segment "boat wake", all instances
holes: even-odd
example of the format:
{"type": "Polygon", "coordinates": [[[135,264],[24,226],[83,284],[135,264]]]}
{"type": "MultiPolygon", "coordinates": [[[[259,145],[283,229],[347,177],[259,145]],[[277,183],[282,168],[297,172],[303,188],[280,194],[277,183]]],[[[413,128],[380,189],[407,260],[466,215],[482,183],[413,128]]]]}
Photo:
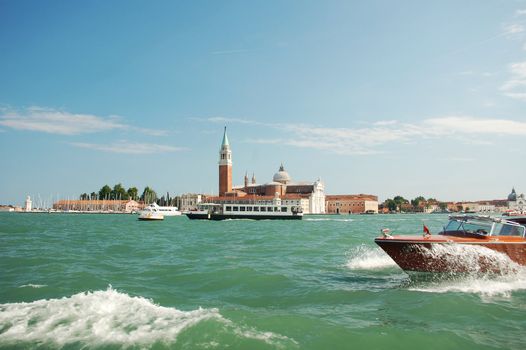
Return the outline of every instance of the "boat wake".
{"type": "MultiPolygon", "coordinates": [[[[174,308],[160,306],[142,297],[133,297],[115,290],[110,286],[107,290],[81,293],[59,299],[39,300],[28,303],[16,303],[0,304],[0,347],[22,345],[29,347],[33,345],[61,348],[70,345],[89,348],[110,346],[127,347],[148,347],[158,343],[173,344],[181,333],[199,325],[208,329],[218,329],[219,334],[224,333],[235,338],[246,338],[257,341],[262,341],[275,347],[289,347],[296,344],[294,340],[269,332],[262,332],[234,325],[230,320],[224,318],[216,308],[206,309],[201,308],[191,311],[181,311],[174,308]]],[[[211,345],[218,342],[213,339],[207,339],[211,345]]]]}
{"type": "Polygon", "coordinates": [[[35,284],[24,284],[26,285],[22,285],[17,288],[40,288],[47,287],[47,285],[35,284]]]}
{"type": "Polygon", "coordinates": [[[442,274],[411,274],[412,281],[408,290],[436,293],[458,292],[476,294],[483,296],[499,296],[510,297],[513,291],[526,290],[526,267],[520,265],[511,260],[507,255],[482,246],[458,245],[436,245],[429,249],[422,248],[424,254],[448,264],[455,270],[462,273],[442,274]]]}
{"type": "Polygon", "coordinates": [[[350,222],[354,221],[354,219],[350,219],[336,218],[337,219],[331,218],[305,218],[304,216],[303,220],[306,221],[327,221],[344,222],[350,222]]]}
{"type": "Polygon", "coordinates": [[[485,274],[506,275],[514,273],[521,270],[521,266],[513,261],[505,254],[483,246],[462,244],[432,244],[431,249],[418,245],[412,246],[412,249],[417,249],[425,258],[431,264],[441,264],[448,267],[449,271],[473,274],[485,274]]]}
{"type": "Polygon", "coordinates": [[[367,246],[363,244],[356,247],[347,253],[347,263],[344,265],[348,268],[352,270],[379,270],[388,268],[392,268],[397,266],[395,262],[385,253],[379,248],[375,248],[367,246]]]}
{"type": "Polygon", "coordinates": [[[415,282],[407,288],[408,290],[432,293],[446,293],[453,292],[473,294],[477,294],[484,297],[495,297],[497,296],[510,298],[513,292],[526,290],[526,272],[519,273],[505,276],[474,276],[470,275],[464,276],[458,276],[448,279],[443,279],[432,282],[415,282]]]}

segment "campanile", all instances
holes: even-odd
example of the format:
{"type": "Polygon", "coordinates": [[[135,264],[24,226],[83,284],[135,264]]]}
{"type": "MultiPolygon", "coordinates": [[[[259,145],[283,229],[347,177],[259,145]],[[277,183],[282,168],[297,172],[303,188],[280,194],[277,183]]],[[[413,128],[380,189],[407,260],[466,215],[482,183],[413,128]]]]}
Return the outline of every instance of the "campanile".
{"type": "Polygon", "coordinates": [[[232,154],[225,126],[223,138],[219,155],[219,196],[224,196],[228,192],[232,192],[232,154]]]}

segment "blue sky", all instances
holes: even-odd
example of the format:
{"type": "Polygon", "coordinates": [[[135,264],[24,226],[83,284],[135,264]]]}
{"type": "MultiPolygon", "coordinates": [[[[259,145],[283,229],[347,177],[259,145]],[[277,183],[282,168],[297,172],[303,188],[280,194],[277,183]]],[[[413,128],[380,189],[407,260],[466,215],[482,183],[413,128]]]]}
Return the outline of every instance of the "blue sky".
{"type": "Polygon", "coordinates": [[[500,0],[476,1],[185,1],[0,1],[0,204],[21,204],[27,194],[44,199],[57,196],[73,198],[84,192],[98,191],[104,184],[155,188],[158,193],[217,192],[217,162],[223,127],[227,125],[233,151],[234,183],[241,183],[245,171],[256,174],[258,182],[269,182],[282,161],[294,180],[324,180],[327,194],[372,193],[383,199],[399,194],[411,198],[422,195],[443,200],[468,200],[504,198],[514,185],[520,193],[526,190],[526,1],[500,0]]]}

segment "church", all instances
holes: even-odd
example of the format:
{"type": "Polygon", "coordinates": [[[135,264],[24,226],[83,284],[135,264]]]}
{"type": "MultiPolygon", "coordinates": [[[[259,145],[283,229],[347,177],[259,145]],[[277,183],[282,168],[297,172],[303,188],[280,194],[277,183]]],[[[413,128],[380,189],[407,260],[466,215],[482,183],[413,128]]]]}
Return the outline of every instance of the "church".
{"type": "Polygon", "coordinates": [[[250,202],[266,202],[278,197],[282,200],[282,203],[296,205],[302,207],[304,214],[325,214],[325,195],[323,182],[319,179],[313,182],[293,182],[291,177],[282,164],[273,177],[272,181],[262,184],[258,184],[254,174],[249,182],[248,174],[245,174],[243,185],[233,186],[232,181],[232,152],[225,126],[223,138],[219,154],[219,197],[209,197],[208,200],[217,203],[250,202]]]}
{"type": "Polygon", "coordinates": [[[507,199],[508,203],[508,209],[511,211],[517,212],[522,214],[526,213],[526,199],[524,194],[517,195],[515,188],[512,188],[512,192],[509,194],[507,199]]]}

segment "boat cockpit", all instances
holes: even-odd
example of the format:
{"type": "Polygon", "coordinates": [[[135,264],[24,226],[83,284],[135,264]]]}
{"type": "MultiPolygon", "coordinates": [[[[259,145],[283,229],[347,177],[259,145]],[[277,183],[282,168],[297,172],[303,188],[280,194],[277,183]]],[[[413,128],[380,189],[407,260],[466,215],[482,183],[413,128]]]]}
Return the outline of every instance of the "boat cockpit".
{"type": "Polygon", "coordinates": [[[448,223],[439,234],[451,236],[477,238],[483,238],[489,236],[506,236],[525,237],[526,227],[516,222],[506,220],[499,218],[495,218],[487,216],[477,215],[450,215],[448,223]]]}

